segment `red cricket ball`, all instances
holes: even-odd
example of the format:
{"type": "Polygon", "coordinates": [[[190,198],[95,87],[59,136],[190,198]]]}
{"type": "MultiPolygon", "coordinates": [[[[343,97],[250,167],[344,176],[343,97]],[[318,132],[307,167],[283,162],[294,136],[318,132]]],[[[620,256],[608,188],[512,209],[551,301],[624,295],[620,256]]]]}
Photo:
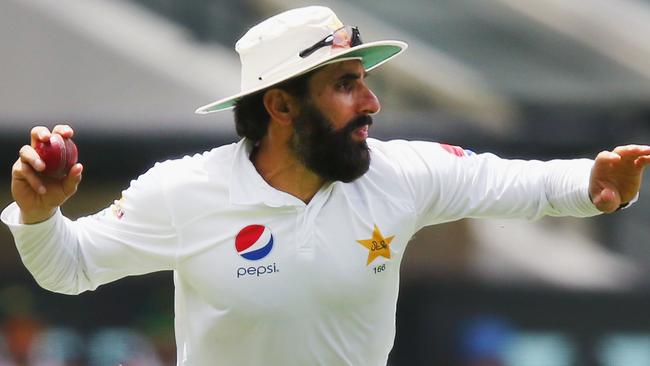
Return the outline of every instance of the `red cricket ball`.
{"type": "Polygon", "coordinates": [[[45,168],[41,173],[42,175],[58,179],[63,178],[69,171],[72,166],[77,163],[78,155],[77,147],[71,139],[62,137],[62,136],[56,133],[52,133],[49,142],[38,142],[34,147],[36,151],[45,164],[45,168]]]}

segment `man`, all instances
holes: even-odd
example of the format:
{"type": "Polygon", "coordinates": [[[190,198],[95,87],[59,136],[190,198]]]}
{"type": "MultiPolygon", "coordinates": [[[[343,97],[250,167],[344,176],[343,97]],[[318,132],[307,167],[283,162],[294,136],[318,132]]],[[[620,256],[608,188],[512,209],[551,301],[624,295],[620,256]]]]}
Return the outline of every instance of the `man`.
{"type": "MultiPolygon", "coordinates": [[[[1,218],[11,228],[23,261],[42,287],[73,295],[125,276],[173,269],[175,286],[175,327],[179,365],[385,365],[393,342],[400,261],[410,237],[422,227],[467,217],[524,217],[532,219],[547,215],[589,216],[614,211],[635,199],[639,190],[643,168],[650,162],[650,146],[626,146],[599,154],[595,160],[546,161],[506,161],[489,154],[475,155],[456,148],[427,142],[382,141],[367,138],[372,115],[380,111],[379,101],[366,84],[366,73],[400,53],[407,45],[397,41],[362,43],[357,28],[344,27],[332,11],[323,7],[308,7],[284,12],[253,27],[236,45],[242,61],[242,92],[197,109],[202,114],[234,107],[237,130],[244,138],[239,142],[198,155],[159,164],[133,182],[116,203],[98,214],[70,222],[57,208],[74,193],[81,179],[82,165],[76,164],[62,181],[45,180],[37,174],[45,168],[31,146],[23,147],[13,170],[12,191],[16,202],[4,210],[1,218]]],[[[48,140],[50,133],[44,126],[32,129],[32,142],[48,140]]],[[[74,133],[69,126],[56,126],[54,131],[69,137],[74,133]]]]}

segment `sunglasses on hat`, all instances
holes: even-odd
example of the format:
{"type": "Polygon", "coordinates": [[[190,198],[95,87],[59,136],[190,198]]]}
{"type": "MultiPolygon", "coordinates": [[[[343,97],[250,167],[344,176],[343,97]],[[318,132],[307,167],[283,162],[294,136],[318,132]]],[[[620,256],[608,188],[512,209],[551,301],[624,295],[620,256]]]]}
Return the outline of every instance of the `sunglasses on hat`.
{"type": "Polygon", "coordinates": [[[305,49],[298,54],[302,58],[306,58],[319,49],[328,46],[332,46],[332,48],[348,48],[360,45],[363,43],[361,39],[359,29],[355,26],[345,26],[336,30],[332,33],[308,48],[305,49]]]}

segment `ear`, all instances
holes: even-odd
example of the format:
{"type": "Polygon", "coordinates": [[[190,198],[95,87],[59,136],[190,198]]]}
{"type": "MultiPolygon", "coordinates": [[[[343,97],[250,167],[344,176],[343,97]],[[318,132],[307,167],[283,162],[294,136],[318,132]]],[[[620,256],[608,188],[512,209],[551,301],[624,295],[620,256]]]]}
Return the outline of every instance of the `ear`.
{"type": "Polygon", "coordinates": [[[264,94],[263,99],[264,105],[272,120],[276,120],[282,124],[290,124],[297,113],[297,104],[294,98],[290,94],[283,90],[279,89],[271,89],[264,94]]]}

